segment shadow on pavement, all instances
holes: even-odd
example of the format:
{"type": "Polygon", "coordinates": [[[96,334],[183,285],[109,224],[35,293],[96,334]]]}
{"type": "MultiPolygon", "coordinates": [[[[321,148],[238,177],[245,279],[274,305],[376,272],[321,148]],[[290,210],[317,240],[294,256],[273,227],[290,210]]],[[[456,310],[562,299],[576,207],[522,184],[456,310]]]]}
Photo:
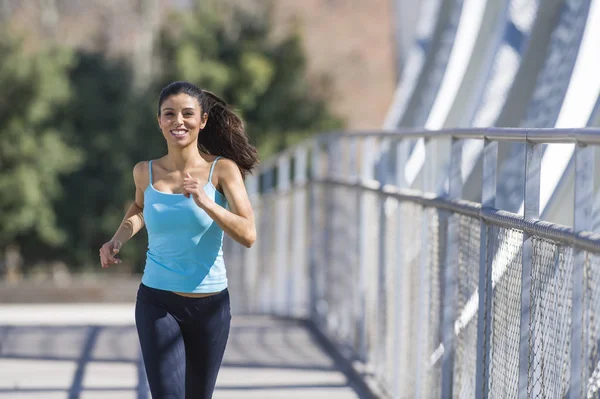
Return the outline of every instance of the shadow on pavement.
{"type": "MultiPolygon", "coordinates": [[[[82,393],[105,393],[112,398],[120,392],[127,398],[150,399],[135,326],[112,325],[28,326],[0,326],[0,369],[4,370],[0,378],[0,398],[9,393],[30,394],[34,397],[43,397],[52,393],[62,393],[70,398],[79,398],[82,393]]],[[[217,387],[217,392],[232,392],[265,390],[328,389],[344,388],[349,391],[355,391],[352,397],[367,397],[356,383],[355,378],[318,333],[301,321],[258,317],[234,316],[229,341],[217,387]]]]}

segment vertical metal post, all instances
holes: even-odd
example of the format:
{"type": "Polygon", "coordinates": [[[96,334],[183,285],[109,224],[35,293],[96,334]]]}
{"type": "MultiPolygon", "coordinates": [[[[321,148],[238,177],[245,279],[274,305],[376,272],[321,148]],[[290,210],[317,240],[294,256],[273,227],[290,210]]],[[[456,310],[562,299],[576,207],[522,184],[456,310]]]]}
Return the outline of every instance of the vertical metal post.
{"type": "Polygon", "coordinates": [[[403,189],[408,187],[405,176],[405,167],[407,162],[410,155],[410,144],[409,140],[404,140],[400,139],[396,144],[395,148],[396,152],[395,156],[396,158],[395,183],[398,188],[403,189]]]}
{"type": "MultiPolygon", "coordinates": [[[[356,214],[356,206],[352,194],[354,194],[353,189],[349,187],[339,187],[339,196],[334,205],[340,212],[340,221],[344,229],[338,229],[338,233],[336,239],[340,246],[341,252],[340,259],[337,260],[340,264],[338,279],[346,281],[341,285],[346,288],[340,289],[342,300],[339,324],[339,335],[343,337],[348,342],[354,342],[356,334],[354,322],[354,291],[355,287],[351,287],[355,282],[354,276],[356,269],[357,257],[352,252],[355,248],[354,244],[349,248],[348,243],[352,243],[358,233],[355,228],[346,228],[349,222],[348,217],[356,214]]],[[[339,171],[340,177],[346,180],[350,177],[356,177],[355,170],[356,159],[354,150],[355,146],[355,139],[342,135],[340,149],[340,162],[339,171]]]]}
{"type": "MultiPolygon", "coordinates": [[[[339,214],[339,210],[336,206],[336,200],[339,188],[334,185],[328,185],[325,192],[325,197],[323,200],[325,207],[325,234],[323,242],[325,247],[325,256],[324,263],[321,267],[325,279],[323,283],[325,288],[324,293],[325,304],[327,304],[327,317],[326,319],[328,331],[333,325],[337,329],[340,316],[340,306],[339,302],[341,297],[339,285],[335,279],[335,275],[339,269],[339,240],[336,234],[336,227],[338,223],[339,214]]],[[[327,141],[327,179],[337,179],[341,174],[341,139],[335,136],[327,141]]]]}
{"type": "MultiPolygon", "coordinates": [[[[522,257],[521,296],[521,306],[519,356],[519,389],[518,398],[525,399],[528,395],[528,383],[530,334],[529,333],[530,324],[531,286],[531,280],[533,253],[532,237],[528,234],[523,232],[522,257]]],[[[524,219],[539,219],[540,179],[540,173],[541,161],[543,153],[543,145],[526,142],[526,173],[524,203],[524,219]]]]}
{"type": "MultiPolygon", "coordinates": [[[[585,345],[583,311],[585,286],[584,275],[585,251],[574,246],[573,251],[574,261],[573,265],[572,286],[571,357],[571,372],[570,385],[567,398],[572,399],[585,397],[587,393],[584,389],[586,376],[584,374],[585,363],[583,358],[585,345]]],[[[575,171],[574,232],[592,231],[594,196],[594,147],[577,144],[575,151],[575,171]]]]}
{"type": "MultiPolygon", "coordinates": [[[[258,266],[258,249],[261,245],[260,241],[245,252],[242,267],[240,271],[242,274],[242,288],[245,312],[250,313],[258,311],[256,307],[257,303],[256,298],[258,294],[255,286],[258,266]]],[[[248,176],[246,180],[246,187],[249,198],[253,206],[257,231],[261,228],[260,223],[262,210],[259,192],[258,176],[248,176]]]]}
{"type": "MultiPolygon", "coordinates": [[[[379,229],[378,240],[379,246],[378,257],[377,299],[377,308],[375,316],[375,328],[376,346],[374,363],[377,367],[377,374],[383,379],[387,365],[386,342],[387,322],[386,318],[388,305],[387,300],[388,293],[386,284],[387,278],[387,264],[386,260],[387,256],[386,240],[387,232],[387,219],[386,204],[389,202],[387,196],[381,191],[378,198],[379,214],[379,229]]],[[[382,189],[387,182],[389,174],[389,139],[383,139],[379,144],[379,161],[377,165],[377,179],[380,183],[382,189]]]]}
{"type": "Polygon", "coordinates": [[[291,261],[293,270],[288,281],[288,315],[296,317],[302,317],[305,306],[303,302],[307,295],[303,291],[306,286],[306,279],[305,270],[307,249],[306,222],[307,213],[305,188],[307,168],[307,148],[303,146],[297,149],[294,155],[295,160],[293,181],[294,185],[293,193],[294,193],[292,212],[293,212],[292,218],[292,257],[291,261]]]}
{"type": "MultiPolygon", "coordinates": [[[[372,260],[369,255],[369,228],[370,223],[369,210],[365,203],[369,194],[361,189],[358,189],[358,201],[359,261],[358,281],[355,281],[359,288],[358,299],[358,312],[357,323],[359,356],[364,362],[368,362],[368,347],[367,330],[366,303],[368,291],[368,268],[372,260]]],[[[363,138],[360,165],[360,177],[362,181],[368,181],[373,179],[374,143],[372,137],[363,138]]]]}
{"type": "Polygon", "coordinates": [[[285,315],[287,294],[287,282],[289,275],[289,250],[288,246],[289,228],[289,204],[288,197],[290,186],[290,160],[289,156],[282,156],[278,158],[277,166],[278,170],[276,188],[278,197],[276,203],[276,225],[275,238],[275,266],[276,271],[275,284],[275,299],[274,303],[275,307],[275,313],[281,315],[285,315]]]}
{"type": "MultiPolygon", "coordinates": [[[[352,244],[353,258],[357,260],[352,266],[351,271],[352,291],[352,299],[350,319],[350,326],[352,341],[356,346],[356,351],[360,353],[360,346],[361,334],[360,323],[362,319],[361,313],[362,309],[361,291],[360,258],[360,242],[362,233],[359,227],[361,222],[361,192],[360,188],[354,188],[355,204],[352,214],[356,216],[355,224],[357,226],[354,233],[352,244]]],[[[351,137],[347,139],[348,141],[348,152],[349,158],[348,175],[355,178],[360,176],[360,169],[359,148],[360,138],[351,137]]]]}
{"type": "MultiPolygon", "coordinates": [[[[492,292],[492,263],[488,260],[491,250],[488,243],[489,237],[488,225],[482,220],[480,224],[480,250],[478,296],[477,352],[476,371],[476,398],[486,399],[488,395],[489,368],[490,358],[491,302],[493,297],[492,292]]],[[[482,208],[496,208],[497,171],[498,159],[498,143],[485,139],[483,153],[482,192],[482,208]]]]}
{"type": "MultiPolygon", "coordinates": [[[[401,358],[403,349],[401,345],[401,329],[407,326],[403,326],[401,309],[403,308],[404,291],[402,287],[405,280],[405,244],[403,240],[401,226],[405,222],[402,218],[401,203],[398,203],[397,222],[397,239],[396,243],[397,253],[395,268],[394,285],[395,298],[394,307],[394,338],[393,361],[393,399],[400,399],[405,388],[402,384],[404,377],[403,369],[401,371],[401,358]]],[[[394,147],[396,152],[395,161],[396,159],[395,183],[398,188],[402,189],[407,187],[404,173],[405,166],[410,154],[408,149],[410,149],[408,140],[399,140],[394,147]]]]}
{"type": "MultiPolygon", "coordinates": [[[[417,292],[417,303],[416,305],[419,310],[420,316],[417,321],[417,334],[414,344],[417,347],[414,368],[415,383],[414,394],[414,398],[426,397],[427,395],[422,385],[423,379],[423,374],[427,372],[425,369],[427,362],[426,360],[430,354],[426,352],[429,333],[429,311],[428,298],[429,294],[428,290],[429,274],[429,256],[428,239],[429,219],[426,209],[423,209],[421,216],[421,235],[420,239],[421,246],[419,264],[419,282],[417,292]]],[[[423,184],[423,192],[430,192],[434,184],[432,181],[432,142],[427,138],[423,139],[424,155],[424,162],[421,175],[423,184]]]]}
{"type": "MultiPolygon", "coordinates": [[[[592,220],[591,231],[595,233],[600,233],[600,190],[599,183],[598,179],[594,176],[593,185],[594,197],[593,201],[592,220]]],[[[594,159],[593,169],[597,170],[600,169],[600,146],[595,145],[591,147],[593,147],[594,159]]]]}
{"type": "Polygon", "coordinates": [[[322,178],[321,163],[322,165],[322,153],[319,141],[316,140],[311,143],[311,179],[309,205],[310,213],[310,230],[314,232],[311,236],[310,245],[309,283],[310,299],[309,310],[310,308],[310,317],[317,326],[321,327],[318,309],[319,301],[319,295],[318,278],[317,270],[319,266],[321,246],[320,227],[320,218],[319,193],[320,189],[318,181],[322,178]]]}
{"type": "MultiPolygon", "coordinates": [[[[272,311],[274,293],[272,289],[274,278],[275,277],[271,271],[270,267],[274,267],[273,251],[270,245],[261,245],[259,248],[259,257],[260,267],[265,275],[264,279],[259,280],[259,306],[261,313],[268,313],[272,311]]],[[[263,240],[272,243],[274,238],[274,219],[275,209],[269,207],[274,188],[274,167],[271,166],[265,170],[261,176],[263,196],[263,205],[261,215],[261,219],[259,223],[263,232],[263,240]]]]}
{"type": "MultiPolygon", "coordinates": [[[[454,215],[449,218],[448,225],[448,229],[445,266],[443,276],[443,291],[444,295],[442,321],[442,340],[444,351],[442,358],[442,397],[453,397],[454,346],[455,338],[454,325],[456,321],[456,313],[457,279],[459,246],[460,220],[454,215]]],[[[449,192],[448,197],[452,200],[460,199],[462,196],[463,182],[462,173],[462,154],[463,140],[452,138],[449,174],[449,192]]]]}
{"type": "Polygon", "coordinates": [[[348,169],[347,171],[349,176],[356,177],[360,172],[359,162],[358,157],[358,139],[351,137],[346,139],[348,144],[347,153],[348,151],[348,169]]]}
{"type": "MultiPolygon", "coordinates": [[[[260,287],[259,306],[262,313],[269,313],[273,311],[273,299],[274,295],[273,288],[275,277],[270,268],[274,266],[273,249],[266,245],[260,245],[260,262],[261,268],[265,274],[264,280],[260,282],[260,287]]],[[[265,204],[268,205],[263,207],[261,225],[263,228],[263,239],[273,243],[274,235],[274,219],[275,209],[269,206],[275,185],[274,182],[275,171],[275,166],[271,166],[262,173],[262,180],[263,194],[266,198],[265,204]]]]}
{"type": "Polygon", "coordinates": [[[262,178],[263,176],[263,192],[268,193],[272,192],[274,188],[274,169],[272,166],[271,168],[264,171],[262,178]]]}

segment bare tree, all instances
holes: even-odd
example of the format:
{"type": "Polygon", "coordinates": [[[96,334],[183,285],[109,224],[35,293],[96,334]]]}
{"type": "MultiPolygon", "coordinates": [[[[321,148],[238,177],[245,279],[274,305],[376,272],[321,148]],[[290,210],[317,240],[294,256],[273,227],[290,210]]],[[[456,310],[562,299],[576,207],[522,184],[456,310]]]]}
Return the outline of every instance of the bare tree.
{"type": "Polygon", "coordinates": [[[154,72],[153,68],[154,62],[154,49],[160,23],[160,17],[159,0],[139,0],[139,11],[138,15],[139,23],[139,28],[136,32],[136,41],[134,46],[133,59],[133,64],[135,68],[134,86],[139,90],[143,89],[151,79],[154,72]]]}
{"type": "Polygon", "coordinates": [[[10,17],[12,13],[11,1],[9,0],[2,0],[1,4],[0,5],[0,20],[8,20],[10,17]]]}
{"type": "Polygon", "coordinates": [[[47,33],[53,36],[56,32],[59,20],[59,14],[56,2],[56,0],[40,0],[39,4],[40,14],[40,21],[41,25],[46,32],[47,33]]]}

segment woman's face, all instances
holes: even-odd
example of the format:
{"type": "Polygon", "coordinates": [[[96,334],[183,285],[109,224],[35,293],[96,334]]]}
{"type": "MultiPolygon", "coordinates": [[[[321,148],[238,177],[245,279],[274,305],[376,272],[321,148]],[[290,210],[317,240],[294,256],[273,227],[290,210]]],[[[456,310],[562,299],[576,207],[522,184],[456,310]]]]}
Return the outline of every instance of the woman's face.
{"type": "Polygon", "coordinates": [[[203,113],[196,98],[184,93],[180,93],[169,97],[162,103],[158,119],[159,127],[168,143],[184,147],[196,141],[200,130],[206,125],[207,118],[207,114],[203,113]]]}

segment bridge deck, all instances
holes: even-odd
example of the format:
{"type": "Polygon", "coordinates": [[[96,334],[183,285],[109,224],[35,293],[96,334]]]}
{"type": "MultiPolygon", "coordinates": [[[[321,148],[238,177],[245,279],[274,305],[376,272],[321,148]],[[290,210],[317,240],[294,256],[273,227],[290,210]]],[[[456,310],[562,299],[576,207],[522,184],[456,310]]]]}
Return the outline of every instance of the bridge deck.
{"type": "MultiPolygon", "coordinates": [[[[150,398],[144,373],[133,318],[133,305],[107,304],[95,305],[78,304],[74,305],[0,305],[0,398],[81,398],[85,399],[150,398]]],[[[214,399],[255,398],[313,398],[342,399],[363,397],[356,383],[341,362],[337,362],[322,340],[302,322],[257,316],[234,316],[230,338],[223,365],[218,380],[214,399]]]]}

